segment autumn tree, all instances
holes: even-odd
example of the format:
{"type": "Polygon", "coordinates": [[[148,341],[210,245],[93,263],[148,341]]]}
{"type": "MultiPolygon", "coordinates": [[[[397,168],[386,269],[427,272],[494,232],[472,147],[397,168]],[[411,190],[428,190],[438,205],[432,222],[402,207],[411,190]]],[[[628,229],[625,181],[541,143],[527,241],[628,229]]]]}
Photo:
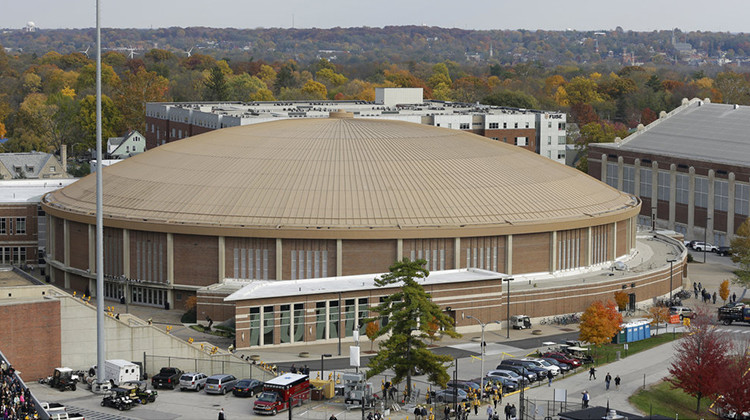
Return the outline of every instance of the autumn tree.
{"type": "Polygon", "coordinates": [[[721,392],[723,409],[737,413],[745,413],[750,412],[750,343],[742,341],[738,343],[734,342],[732,354],[729,358],[728,363],[728,368],[718,373],[721,378],[720,384],[722,388],[721,392]]]}
{"type": "Polygon", "coordinates": [[[538,103],[531,95],[518,91],[505,90],[484,97],[481,102],[484,104],[509,107],[530,109],[534,109],[538,107],[538,103]]]}
{"type": "Polygon", "coordinates": [[[579,338],[584,341],[589,342],[597,346],[611,342],[612,338],[619,332],[623,319],[614,302],[609,299],[606,303],[601,301],[595,301],[586,309],[581,317],[579,338]]]}
{"type": "MultiPolygon", "coordinates": [[[[433,302],[430,294],[425,291],[421,283],[430,275],[425,266],[427,262],[421,259],[413,261],[407,258],[393,264],[389,269],[389,273],[375,279],[376,287],[388,287],[393,291],[374,310],[387,323],[377,331],[375,338],[388,335],[386,339],[380,343],[377,355],[370,360],[368,378],[378,374],[388,369],[392,369],[395,375],[392,382],[399,383],[406,377],[406,389],[411,392],[411,376],[416,369],[427,373],[429,381],[444,387],[449,379],[444,363],[451,361],[452,357],[448,355],[437,355],[429,350],[427,340],[431,339],[430,332],[436,323],[443,333],[451,337],[460,337],[454,328],[453,319],[443,312],[441,308],[433,302]]],[[[365,321],[377,321],[377,317],[365,321]]]]}
{"type": "Polygon", "coordinates": [[[147,102],[161,102],[166,100],[169,84],[167,79],[158,75],[154,72],[147,71],[143,68],[139,68],[134,72],[130,71],[126,72],[117,91],[116,102],[122,114],[122,121],[125,128],[145,132],[145,107],[147,102]]]}
{"type": "Polygon", "coordinates": [[[729,297],[730,291],[729,284],[730,284],[729,280],[724,280],[720,285],[719,291],[719,295],[724,302],[725,304],[729,297]]]}
{"type": "Polygon", "coordinates": [[[615,292],[614,293],[614,297],[616,305],[617,303],[618,310],[622,311],[625,310],[629,301],[629,297],[627,293],[623,291],[619,290],[615,292]]]}
{"type": "Polygon", "coordinates": [[[744,75],[733,72],[723,72],[725,73],[720,73],[716,76],[714,84],[716,88],[721,94],[723,102],[731,104],[750,104],[750,83],[745,79],[744,75]]]}
{"type": "Polygon", "coordinates": [[[228,100],[229,94],[229,87],[227,82],[225,73],[222,70],[220,66],[217,65],[212,67],[207,78],[204,83],[205,88],[204,95],[204,100],[211,101],[224,101],[228,100]]]}
{"type": "Polygon", "coordinates": [[[681,338],[676,346],[674,360],[668,370],[671,375],[666,379],[674,389],[680,389],[687,394],[696,398],[696,413],[700,412],[701,400],[705,397],[713,397],[724,391],[722,373],[730,368],[728,353],[730,349],[730,343],[726,336],[717,331],[706,311],[699,309],[689,326],[687,333],[681,338]]]}
{"type": "MultiPolygon", "coordinates": [[[[89,95],[80,101],[80,109],[77,120],[82,131],[83,143],[90,149],[96,148],[96,99],[94,95],[89,95]]],[[[102,121],[102,147],[106,150],[106,142],[109,137],[117,137],[122,129],[121,121],[122,117],[119,110],[112,99],[103,94],[101,99],[102,121]]]]}
{"type": "Polygon", "coordinates": [[[365,333],[370,341],[371,345],[370,351],[372,352],[373,348],[374,342],[378,335],[377,335],[380,328],[378,321],[374,320],[367,323],[366,326],[365,333]]]}
{"type": "Polygon", "coordinates": [[[580,133],[581,135],[576,144],[576,148],[579,152],[581,158],[578,164],[578,169],[584,172],[588,172],[588,146],[592,143],[597,143],[612,142],[617,137],[625,138],[628,133],[627,129],[624,125],[617,123],[600,122],[598,123],[590,123],[580,127],[580,133]]]}
{"type": "Polygon", "coordinates": [[[750,284],[750,218],[747,218],[740,226],[737,230],[735,237],[731,240],[730,245],[732,251],[731,260],[739,265],[739,269],[734,272],[736,276],[734,280],[736,283],[742,285],[746,290],[750,284]]]}
{"type": "Polygon", "coordinates": [[[649,308],[649,317],[651,320],[651,324],[655,326],[657,335],[658,335],[659,324],[669,321],[669,313],[668,308],[661,306],[653,306],[649,308]]]}

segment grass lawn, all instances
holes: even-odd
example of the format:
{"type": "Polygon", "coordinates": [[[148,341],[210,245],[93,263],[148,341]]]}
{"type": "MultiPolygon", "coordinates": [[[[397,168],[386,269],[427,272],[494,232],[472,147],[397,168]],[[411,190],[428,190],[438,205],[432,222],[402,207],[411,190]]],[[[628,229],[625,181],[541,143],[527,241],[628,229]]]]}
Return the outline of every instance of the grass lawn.
{"type": "Polygon", "coordinates": [[[670,384],[666,382],[661,382],[638,392],[629,398],[629,402],[646,414],[661,415],[674,418],[677,413],[680,419],[702,418],[703,419],[717,419],[719,418],[707,410],[708,406],[713,402],[709,399],[703,398],[701,401],[701,412],[696,414],[695,409],[697,402],[695,398],[686,394],[682,391],[678,389],[671,389],[670,384]]]}
{"type": "Polygon", "coordinates": [[[616,352],[620,351],[622,359],[629,355],[653,348],[662,344],[670,342],[680,338],[683,333],[672,334],[672,332],[655,336],[644,340],[628,343],[628,350],[626,351],[623,344],[611,344],[604,345],[600,348],[592,348],[596,365],[616,361],[616,352]]]}

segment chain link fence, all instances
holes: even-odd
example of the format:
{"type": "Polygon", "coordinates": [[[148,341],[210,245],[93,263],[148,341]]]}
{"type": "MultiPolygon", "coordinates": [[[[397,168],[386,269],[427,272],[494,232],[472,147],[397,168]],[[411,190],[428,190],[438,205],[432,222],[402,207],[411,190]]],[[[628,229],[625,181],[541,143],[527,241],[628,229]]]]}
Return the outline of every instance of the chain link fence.
{"type": "Polygon", "coordinates": [[[185,372],[198,372],[205,373],[209,375],[222,374],[230,374],[240,379],[247,378],[260,380],[264,382],[277,376],[248,361],[238,360],[230,355],[207,356],[206,358],[189,358],[169,356],[151,355],[144,353],[143,368],[143,372],[147,373],[151,376],[159,372],[160,368],[165,367],[175,367],[185,372]]]}
{"type": "Polygon", "coordinates": [[[524,406],[524,418],[527,420],[541,420],[557,418],[560,413],[582,409],[582,403],[580,402],[563,401],[541,400],[523,399],[522,403],[524,406]]]}

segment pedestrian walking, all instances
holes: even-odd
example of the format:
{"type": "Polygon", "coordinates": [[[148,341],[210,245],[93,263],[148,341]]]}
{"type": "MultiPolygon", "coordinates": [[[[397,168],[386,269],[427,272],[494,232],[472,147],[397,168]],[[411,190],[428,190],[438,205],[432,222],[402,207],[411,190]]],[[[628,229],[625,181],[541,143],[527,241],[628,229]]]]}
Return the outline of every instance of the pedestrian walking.
{"type": "Polygon", "coordinates": [[[415,419],[418,420],[422,420],[421,407],[418,405],[417,405],[414,410],[415,419]]]}
{"type": "Polygon", "coordinates": [[[694,291],[697,290],[697,286],[698,287],[696,282],[694,282],[693,285],[694,291]]]}
{"type": "Polygon", "coordinates": [[[736,293],[733,292],[732,294],[732,298],[731,302],[733,303],[736,302],[736,293]]]}
{"type": "Polygon", "coordinates": [[[514,403],[513,405],[512,403],[510,411],[511,415],[511,419],[516,419],[517,413],[517,411],[514,403]]]}
{"type": "Polygon", "coordinates": [[[422,406],[421,409],[421,415],[423,420],[427,420],[428,418],[428,412],[426,407],[424,406],[422,406]]]}
{"type": "Polygon", "coordinates": [[[226,420],[227,418],[226,416],[223,408],[221,408],[218,414],[218,420],[226,420]]]}
{"type": "Polygon", "coordinates": [[[486,412],[488,416],[488,420],[493,420],[494,412],[494,410],[491,405],[488,405],[486,411],[486,412]]]}
{"type": "Polygon", "coordinates": [[[698,285],[698,289],[701,290],[703,289],[701,282],[699,282],[698,285]]]}
{"type": "Polygon", "coordinates": [[[444,408],[444,419],[447,420],[449,419],[450,415],[450,411],[451,411],[448,405],[447,404],[444,408]]]}
{"type": "Polygon", "coordinates": [[[590,397],[587,391],[586,390],[582,392],[582,407],[584,408],[588,408],[590,399],[590,397]]]}
{"type": "Polygon", "coordinates": [[[510,403],[507,403],[507,404],[504,409],[505,417],[506,415],[506,420],[510,420],[511,412],[511,408],[510,403]]]}
{"type": "Polygon", "coordinates": [[[548,383],[548,387],[551,387],[551,385],[553,377],[552,371],[548,371],[547,374],[548,383]]]}
{"type": "Polygon", "coordinates": [[[605,377],[605,384],[606,390],[609,390],[612,378],[609,371],[605,377]]]}
{"type": "Polygon", "coordinates": [[[616,390],[619,390],[619,387],[621,382],[621,378],[617,375],[614,380],[615,382],[616,390]]]}
{"type": "Polygon", "coordinates": [[[497,409],[497,405],[499,401],[498,391],[496,390],[495,390],[492,397],[493,401],[494,408],[495,410],[497,409]]]}
{"type": "Polygon", "coordinates": [[[589,380],[592,380],[592,377],[595,381],[596,379],[596,374],[595,376],[596,370],[593,366],[589,369],[589,380]]]}
{"type": "Polygon", "coordinates": [[[717,294],[715,291],[712,296],[713,304],[715,304],[717,299],[717,294]]]}
{"type": "Polygon", "coordinates": [[[475,416],[479,415],[478,414],[480,404],[481,404],[479,400],[475,396],[474,402],[473,400],[475,416]]]}

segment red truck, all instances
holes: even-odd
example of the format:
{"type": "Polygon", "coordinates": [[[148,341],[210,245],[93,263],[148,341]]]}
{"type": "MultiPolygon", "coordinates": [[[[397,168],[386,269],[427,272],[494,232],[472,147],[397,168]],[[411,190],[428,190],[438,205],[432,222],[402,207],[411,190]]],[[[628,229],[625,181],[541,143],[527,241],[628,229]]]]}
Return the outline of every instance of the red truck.
{"type": "Polygon", "coordinates": [[[310,399],[310,384],[308,376],[299,374],[287,373],[264,383],[262,394],[258,397],[254,403],[253,410],[255,414],[266,414],[275,415],[279,412],[288,409],[290,405],[298,407],[310,399]]]}

